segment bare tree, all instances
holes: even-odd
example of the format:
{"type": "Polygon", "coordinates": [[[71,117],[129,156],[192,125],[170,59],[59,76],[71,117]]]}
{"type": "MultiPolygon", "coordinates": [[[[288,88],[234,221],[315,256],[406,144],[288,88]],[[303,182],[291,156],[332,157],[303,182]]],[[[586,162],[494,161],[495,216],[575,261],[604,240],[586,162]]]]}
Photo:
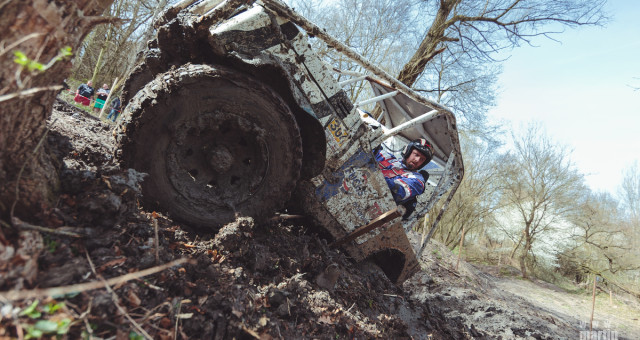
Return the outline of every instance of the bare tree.
{"type": "Polygon", "coordinates": [[[461,236],[462,231],[464,227],[466,235],[471,235],[475,232],[482,232],[488,222],[493,220],[493,214],[500,206],[500,190],[499,183],[494,179],[498,176],[501,160],[501,156],[495,151],[496,145],[489,145],[484,141],[462,133],[461,138],[465,161],[465,176],[440,223],[436,236],[446,245],[450,247],[458,244],[461,236]]]}
{"type": "MultiPolygon", "coordinates": [[[[339,40],[357,51],[372,63],[379,65],[390,73],[394,73],[398,71],[411,52],[405,47],[415,45],[415,36],[418,32],[416,29],[419,22],[416,13],[413,9],[413,0],[373,0],[365,2],[358,0],[338,0],[329,4],[324,4],[320,1],[290,1],[293,5],[312,21],[324,28],[339,40]]],[[[358,72],[362,71],[361,66],[350,61],[340,54],[334,53],[323,44],[317,44],[320,54],[339,69],[358,72]]],[[[356,100],[368,88],[356,84],[347,89],[352,100],[356,100]]]]}
{"type": "Polygon", "coordinates": [[[69,73],[71,63],[67,55],[76,50],[84,35],[106,19],[97,16],[111,4],[112,0],[87,0],[47,2],[28,0],[24,1],[4,1],[0,3],[0,192],[0,209],[3,219],[14,214],[24,216],[26,211],[40,211],[53,199],[52,190],[57,180],[57,172],[48,155],[42,152],[47,120],[61,83],[69,73]]]}
{"type": "Polygon", "coordinates": [[[454,45],[452,48],[448,49],[434,58],[414,84],[415,90],[450,108],[456,112],[460,127],[470,133],[483,138],[490,144],[497,143],[496,138],[499,133],[499,126],[488,124],[487,113],[495,104],[496,84],[498,76],[502,72],[501,64],[483,62],[480,58],[469,58],[454,45]]]}
{"type": "Polygon", "coordinates": [[[135,65],[140,52],[146,48],[146,43],[153,35],[154,31],[152,22],[167,6],[167,0],[147,0],[143,1],[123,0],[118,0],[106,11],[105,15],[120,19],[109,24],[97,28],[83,41],[73,68],[72,77],[80,82],[86,79],[91,79],[97,84],[106,83],[110,84],[116,78],[124,80],[128,74],[135,65]]]}
{"type": "Polygon", "coordinates": [[[632,165],[625,169],[621,186],[619,193],[626,214],[633,220],[640,221],[640,169],[637,159],[632,165]]]}
{"type": "Polygon", "coordinates": [[[523,1],[519,0],[489,0],[485,1],[465,0],[440,0],[429,2],[431,12],[436,13],[415,53],[399,73],[398,79],[409,86],[413,85],[424,71],[427,64],[451,45],[457,45],[464,52],[491,59],[491,54],[502,49],[515,47],[522,43],[531,43],[531,38],[537,36],[548,36],[554,32],[549,29],[551,23],[565,26],[592,25],[601,24],[605,19],[602,10],[605,0],[560,0],[556,1],[538,0],[523,1]]]}
{"type": "Polygon", "coordinates": [[[575,207],[574,201],[585,193],[583,179],[569,159],[569,153],[566,148],[556,144],[548,137],[539,124],[531,123],[522,134],[513,134],[513,151],[505,162],[501,173],[504,189],[503,195],[507,209],[513,209],[519,217],[518,227],[522,232],[516,248],[520,248],[519,262],[523,277],[527,278],[527,256],[534,256],[532,250],[535,243],[542,234],[556,228],[575,207]]]}
{"type": "MultiPolygon", "coordinates": [[[[627,227],[627,239],[630,243],[631,249],[638,249],[640,246],[640,167],[638,161],[636,160],[626,170],[625,168],[622,183],[619,192],[623,213],[621,214],[624,218],[622,225],[627,227]]],[[[640,264],[640,259],[637,260],[640,264]]]]}
{"type": "Polygon", "coordinates": [[[628,291],[625,284],[632,281],[633,273],[640,269],[640,255],[635,252],[633,230],[618,209],[618,202],[607,193],[595,193],[578,200],[575,204],[577,208],[569,219],[574,226],[571,238],[575,242],[571,247],[557,253],[561,266],[560,270],[564,274],[582,278],[589,274],[595,274],[604,278],[606,282],[614,285],[623,290],[628,291]]]}
{"type": "MultiPolygon", "coordinates": [[[[355,0],[340,0],[324,5],[319,1],[292,1],[293,5],[313,21],[357,51],[367,59],[381,66],[390,73],[397,73],[403,68],[413,52],[411,46],[417,46],[424,37],[426,24],[424,18],[431,19],[428,3],[411,0],[392,1],[388,0],[378,0],[366,2],[355,0]]],[[[459,118],[458,124],[463,128],[473,130],[486,137],[491,137],[497,127],[487,125],[486,114],[494,104],[495,82],[501,70],[499,65],[488,63],[480,58],[471,57],[457,45],[451,45],[429,64],[428,68],[421,73],[414,88],[434,100],[455,110],[459,118]]],[[[326,48],[322,53],[327,55],[333,64],[342,70],[361,71],[360,66],[349,62],[339,55],[334,55],[326,48]]],[[[356,85],[347,90],[354,101],[368,87],[361,87],[356,85]]]]}

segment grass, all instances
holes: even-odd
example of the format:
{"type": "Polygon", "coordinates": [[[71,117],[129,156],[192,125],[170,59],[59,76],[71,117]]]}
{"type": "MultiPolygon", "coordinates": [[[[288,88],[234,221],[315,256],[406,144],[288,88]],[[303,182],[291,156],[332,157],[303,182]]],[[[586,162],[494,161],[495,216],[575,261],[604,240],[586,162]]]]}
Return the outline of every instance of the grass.
{"type": "Polygon", "coordinates": [[[90,114],[95,116],[94,114],[91,106],[85,106],[74,101],[75,93],[73,92],[69,92],[68,90],[64,90],[59,96],[66,102],[74,106],[80,110],[84,111],[90,114]]]}

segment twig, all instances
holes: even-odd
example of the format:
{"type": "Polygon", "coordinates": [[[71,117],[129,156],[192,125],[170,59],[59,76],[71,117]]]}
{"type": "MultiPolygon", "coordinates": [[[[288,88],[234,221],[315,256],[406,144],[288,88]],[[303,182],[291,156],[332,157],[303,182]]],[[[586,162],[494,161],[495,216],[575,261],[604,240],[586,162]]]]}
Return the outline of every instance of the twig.
{"type": "Polygon", "coordinates": [[[159,305],[158,305],[147,312],[143,318],[143,321],[145,321],[150,317],[151,317],[153,312],[162,307],[166,305],[169,309],[171,309],[171,305],[170,303],[166,301],[159,305]]]}
{"type": "Polygon", "coordinates": [[[385,296],[400,298],[400,299],[404,300],[404,297],[398,295],[390,294],[382,294],[385,296]]]}
{"type": "Polygon", "coordinates": [[[105,287],[111,294],[112,300],[114,304],[118,309],[132,324],[138,331],[148,339],[153,340],[153,338],[136,322],[118,302],[118,296],[107,283],[101,275],[97,273],[94,265],[88,253],[89,252],[85,252],[86,256],[91,268],[93,273],[102,281],[105,287]]]}
{"type": "Polygon", "coordinates": [[[347,309],[346,313],[350,313],[348,312],[355,306],[355,302],[347,309]]]}
{"type": "Polygon", "coordinates": [[[179,301],[178,305],[178,309],[176,315],[176,321],[174,331],[174,339],[177,339],[178,329],[180,318],[179,318],[182,302],[183,301],[179,301]]]}
{"type": "Polygon", "coordinates": [[[92,300],[89,300],[88,306],[86,311],[81,314],[78,318],[78,319],[82,319],[86,327],[86,329],[89,334],[89,339],[91,339],[93,334],[93,330],[87,317],[89,314],[91,310],[92,300]]]}
{"type": "Polygon", "coordinates": [[[156,264],[160,263],[159,252],[159,242],[158,229],[158,225],[157,218],[153,217],[152,219],[155,232],[155,254],[156,264]]]}
{"type": "Polygon", "coordinates": [[[164,291],[165,289],[161,287],[159,287],[143,280],[139,279],[136,280],[141,284],[145,285],[147,287],[155,290],[164,291]]]}
{"type": "Polygon", "coordinates": [[[589,331],[589,339],[591,339],[591,333],[593,329],[593,321],[595,306],[596,288],[597,274],[594,274],[593,283],[592,305],[592,309],[591,313],[589,331]]]}
{"type": "Polygon", "coordinates": [[[43,87],[31,88],[27,90],[16,92],[0,96],[0,102],[2,102],[10,100],[17,97],[20,97],[33,95],[39,92],[50,91],[58,91],[64,88],[60,85],[53,85],[51,86],[43,87]]]}
{"type": "MultiPolygon", "coordinates": [[[[36,289],[24,291],[14,291],[16,290],[0,292],[0,298],[4,298],[11,301],[50,296],[67,295],[65,294],[87,291],[104,287],[104,283],[93,281],[95,282],[90,282],[66,286],[41,289],[36,289]]],[[[106,283],[111,286],[133,280],[160,272],[172,267],[183,264],[187,262],[191,263],[194,262],[186,258],[182,258],[162,265],[132,273],[127,274],[106,280],[106,283]]]]}
{"type": "MultiPolygon", "coordinates": [[[[1,56],[8,51],[12,50],[13,48],[26,41],[30,39],[38,37],[44,34],[45,33],[32,33],[12,43],[5,48],[0,47],[0,56],[1,56]]],[[[0,6],[0,9],[3,5],[4,7],[4,3],[0,6]]],[[[6,4],[8,1],[5,2],[6,4]]]]}
{"type": "Polygon", "coordinates": [[[23,221],[16,217],[12,217],[12,225],[18,228],[37,230],[37,231],[49,233],[73,237],[82,238],[86,236],[80,234],[62,230],[58,230],[40,226],[31,224],[23,221]]]}

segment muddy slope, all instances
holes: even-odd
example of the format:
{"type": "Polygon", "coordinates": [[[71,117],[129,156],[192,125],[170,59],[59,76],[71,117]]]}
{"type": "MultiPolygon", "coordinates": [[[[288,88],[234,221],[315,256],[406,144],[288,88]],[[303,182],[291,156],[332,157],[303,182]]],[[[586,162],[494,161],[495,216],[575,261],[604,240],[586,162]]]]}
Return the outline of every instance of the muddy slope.
{"type": "Polygon", "coordinates": [[[573,319],[537,310],[518,297],[500,292],[491,282],[492,278],[467,265],[457,274],[445,260],[433,258],[434,248],[427,249],[423,258],[424,270],[401,286],[392,285],[375,266],[354,263],[339,250],[329,249],[317,229],[302,220],[273,220],[259,225],[249,218],[239,218],[218,231],[198,230],[173,221],[161,213],[140,209],[140,183],[145,176],[130,169],[121,169],[111,156],[113,145],[112,126],[82,112],[63,102],[57,102],[51,119],[49,137],[50,151],[59,157],[61,186],[59,203],[39,221],[29,221],[51,230],[37,230],[25,223],[18,228],[3,228],[0,237],[0,324],[0,337],[22,337],[40,330],[44,334],[62,333],[73,339],[83,337],[126,339],[140,337],[159,339],[438,339],[545,339],[574,338],[579,334],[573,319]],[[97,281],[97,289],[75,289],[53,299],[44,295],[20,299],[18,295],[35,288],[59,287],[97,281]],[[187,263],[139,278],[122,278],[109,291],[100,285],[102,279],[111,279],[153,268],[179,259],[188,259],[187,263]]]}

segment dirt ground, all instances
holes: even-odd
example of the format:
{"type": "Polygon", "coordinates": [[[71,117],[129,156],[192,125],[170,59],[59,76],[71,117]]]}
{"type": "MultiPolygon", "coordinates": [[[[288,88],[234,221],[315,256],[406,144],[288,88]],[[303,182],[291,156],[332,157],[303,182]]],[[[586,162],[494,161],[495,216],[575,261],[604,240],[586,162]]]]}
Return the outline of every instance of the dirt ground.
{"type": "MultiPolygon", "coordinates": [[[[160,212],[145,211],[138,204],[139,186],[145,175],[129,169],[120,169],[113,155],[112,126],[59,100],[50,119],[49,150],[60,159],[60,196],[57,204],[36,227],[24,222],[19,229],[3,228],[0,240],[0,339],[49,337],[119,339],[371,339],[581,339],[588,326],[589,296],[570,294],[548,284],[498,276],[496,268],[481,268],[462,262],[458,271],[454,270],[456,257],[436,241],[429,244],[421,259],[423,270],[400,286],[393,285],[374,265],[355,263],[339,250],[327,248],[327,242],[304,220],[277,220],[259,225],[249,218],[241,218],[217,231],[192,229],[169,219],[160,212]],[[181,259],[188,262],[166,268],[162,265],[181,259]],[[112,280],[108,289],[104,280],[112,280]]],[[[636,301],[618,302],[613,312],[596,312],[596,332],[615,331],[618,339],[640,339],[639,309],[636,301]]],[[[420,235],[411,235],[417,247],[420,235]]]]}

